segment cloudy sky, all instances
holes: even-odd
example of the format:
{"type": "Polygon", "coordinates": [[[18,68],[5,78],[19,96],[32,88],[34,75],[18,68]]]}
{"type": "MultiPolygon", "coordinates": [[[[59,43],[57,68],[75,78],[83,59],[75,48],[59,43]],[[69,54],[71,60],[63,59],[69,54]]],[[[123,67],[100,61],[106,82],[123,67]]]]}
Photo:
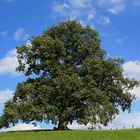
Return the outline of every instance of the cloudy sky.
{"type": "MultiPolygon", "coordinates": [[[[131,78],[133,77],[140,80],[140,39],[140,0],[0,0],[0,66],[0,114],[2,114],[4,102],[12,98],[12,94],[15,89],[18,82],[25,80],[24,76],[15,72],[15,67],[18,65],[16,57],[16,52],[15,47],[27,42],[32,36],[36,36],[40,34],[43,30],[65,19],[76,19],[80,21],[83,26],[90,25],[97,30],[102,41],[101,46],[108,52],[107,56],[118,57],[122,57],[126,60],[123,66],[125,75],[131,78]]],[[[140,88],[135,88],[132,92],[137,97],[132,106],[131,113],[129,114],[126,112],[120,114],[108,128],[115,127],[122,128],[123,126],[127,127],[131,127],[133,125],[136,127],[140,127],[140,88]]],[[[34,128],[34,126],[23,124],[24,125],[19,124],[19,125],[13,128],[13,130],[22,128],[26,129],[30,129],[34,128]]],[[[85,126],[78,126],[75,124],[70,127],[77,128],[85,128],[85,126]]],[[[37,127],[43,127],[44,129],[45,125],[43,124],[37,127]]],[[[51,125],[49,125],[45,128],[51,128],[51,125]]]]}

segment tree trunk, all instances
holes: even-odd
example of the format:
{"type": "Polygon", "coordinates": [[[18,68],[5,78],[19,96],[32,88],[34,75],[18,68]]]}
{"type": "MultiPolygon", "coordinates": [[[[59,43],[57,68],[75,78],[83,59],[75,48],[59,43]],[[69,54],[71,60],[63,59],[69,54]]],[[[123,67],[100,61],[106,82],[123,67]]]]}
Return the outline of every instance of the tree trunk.
{"type": "Polygon", "coordinates": [[[67,126],[67,122],[61,119],[60,118],[57,130],[69,130],[69,128],[67,126]]]}

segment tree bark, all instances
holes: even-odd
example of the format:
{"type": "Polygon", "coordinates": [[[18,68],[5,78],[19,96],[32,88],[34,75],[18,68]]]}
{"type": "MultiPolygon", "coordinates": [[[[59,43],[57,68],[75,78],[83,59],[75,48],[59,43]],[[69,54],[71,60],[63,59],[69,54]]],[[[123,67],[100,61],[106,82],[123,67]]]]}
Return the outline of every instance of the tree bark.
{"type": "Polygon", "coordinates": [[[59,121],[57,130],[70,130],[67,126],[67,122],[61,119],[59,121]]]}

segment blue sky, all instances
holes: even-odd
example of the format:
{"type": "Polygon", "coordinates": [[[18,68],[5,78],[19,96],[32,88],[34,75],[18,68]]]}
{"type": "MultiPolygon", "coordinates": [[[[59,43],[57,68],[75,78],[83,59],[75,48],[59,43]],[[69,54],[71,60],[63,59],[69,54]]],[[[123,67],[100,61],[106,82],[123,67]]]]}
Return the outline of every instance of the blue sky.
{"type": "MultiPolygon", "coordinates": [[[[100,37],[102,42],[101,46],[107,51],[107,55],[113,57],[122,57],[126,60],[123,66],[124,74],[131,78],[133,77],[140,80],[140,39],[140,0],[0,0],[0,80],[0,114],[2,114],[3,105],[5,101],[6,101],[12,97],[11,93],[15,90],[17,83],[24,80],[26,78],[21,74],[15,73],[15,68],[18,64],[17,63],[15,47],[24,43],[27,43],[32,36],[36,36],[42,33],[42,31],[46,29],[52,25],[57,23],[65,19],[75,19],[80,21],[83,26],[90,25],[99,32],[100,37]]],[[[129,114],[125,113],[121,113],[111,125],[110,123],[110,127],[117,127],[122,128],[122,126],[131,127],[132,123],[133,123],[135,127],[140,127],[140,88],[136,88],[131,92],[136,95],[136,99],[133,103],[132,108],[132,112],[129,114]]],[[[77,123],[72,126],[75,128],[85,128],[85,126],[77,126],[77,123]]],[[[32,126],[26,125],[24,123],[24,128],[32,128],[32,126]]],[[[18,129],[23,126],[15,128],[18,129]]],[[[47,128],[51,126],[49,125],[47,128]]]]}

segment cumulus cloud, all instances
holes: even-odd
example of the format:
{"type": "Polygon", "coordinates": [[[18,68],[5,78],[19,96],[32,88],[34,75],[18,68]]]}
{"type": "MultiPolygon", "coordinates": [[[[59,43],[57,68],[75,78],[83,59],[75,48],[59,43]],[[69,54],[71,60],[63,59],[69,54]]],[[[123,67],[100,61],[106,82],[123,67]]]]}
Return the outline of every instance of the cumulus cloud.
{"type": "Polygon", "coordinates": [[[117,5],[113,7],[108,9],[109,12],[113,14],[117,14],[121,12],[125,9],[125,5],[123,4],[119,5],[117,5]]]}
{"type": "Polygon", "coordinates": [[[101,7],[102,8],[103,8],[112,14],[117,14],[125,10],[125,4],[124,0],[97,0],[96,3],[97,1],[97,5],[101,7]]]}
{"type": "Polygon", "coordinates": [[[77,124],[75,121],[71,126],[69,123],[68,127],[69,129],[78,130],[86,130],[92,126],[89,122],[87,125],[81,124],[77,124]]]}
{"type": "Polygon", "coordinates": [[[11,99],[12,99],[13,95],[13,91],[8,89],[6,90],[1,90],[0,93],[0,104],[2,104],[11,99]]]}
{"type": "Polygon", "coordinates": [[[16,49],[12,49],[14,50],[10,50],[6,55],[4,58],[0,59],[0,75],[7,74],[7,73],[10,74],[14,75],[18,75],[18,74],[15,70],[18,65],[18,63],[16,49]]]}
{"type": "Polygon", "coordinates": [[[122,129],[123,127],[128,128],[132,128],[132,124],[135,128],[139,128],[140,126],[140,112],[135,112],[131,113],[130,114],[128,113],[122,113],[116,117],[116,119],[105,128],[104,126],[104,129],[108,128],[107,129],[113,128],[114,130],[115,128],[122,129]]]}
{"type": "MultiPolygon", "coordinates": [[[[9,74],[16,76],[22,75],[21,74],[21,73],[16,71],[16,67],[17,68],[19,64],[18,63],[17,54],[18,56],[16,48],[13,49],[8,51],[6,55],[2,58],[0,60],[0,75],[9,74]]],[[[32,45],[30,40],[27,40],[26,42],[26,46],[29,47],[33,46],[32,45]]],[[[26,67],[27,69],[27,66],[26,67]]]]}
{"type": "Polygon", "coordinates": [[[100,24],[105,25],[107,25],[111,23],[110,18],[105,16],[101,16],[98,20],[97,22],[100,24]]]}
{"type": "Polygon", "coordinates": [[[91,13],[89,13],[87,17],[87,20],[91,21],[91,20],[95,18],[95,14],[91,13]]]}
{"type": "MultiPolygon", "coordinates": [[[[104,129],[117,129],[115,128],[119,129],[123,129],[125,126],[126,130],[128,128],[133,128],[131,127],[138,128],[140,127],[140,112],[134,112],[132,113],[122,113],[115,118],[112,123],[109,123],[107,127],[106,125],[106,127],[101,125],[101,128],[104,129]]],[[[78,130],[87,130],[87,129],[92,127],[93,126],[89,123],[86,125],[80,125],[75,122],[71,125],[69,125],[67,126],[71,129],[78,130]]],[[[96,127],[96,129],[99,129],[99,127],[96,127]]]]}
{"type": "Polygon", "coordinates": [[[83,23],[87,25],[92,24],[93,22],[97,24],[107,25],[111,23],[110,19],[107,16],[100,12],[100,8],[101,9],[108,12],[112,14],[118,14],[123,11],[125,10],[125,4],[124,0],[75,0],[64,0],[61,2],[59,2],[55,0],[55,2],[53,2],[52,11],[52,15],[55,17],[59,16],[60,17],[64,17],[70,19],[77,19],[83,23]]]}
{"type": "Polygon", "coordinates": [[[27,34],[24,28],[19,28],[15,31],[14,35],[14,39],[18,41],[18,40],[22,40],[27,41],[29,38],[29,34],[27,34]]]}
{"type": "Polygon", "coordinates": [[[136,99],[139,100],[140,100],[140,87],[135,87],[131,92],[134,96],[135,94],[136,99]]]}
{"type": "Polygon", "coordinates": [[[12,127],[6,129],[2,129],[1,132],[10,131],[20,131],[31,130],[35,130],[42,129],[38,126],[35,126],[31,124],[27,124],[23,123],[24,124],[19,124],[12,127]]]}
{"type": "Polygon", "coordinates": [[[92,0],[75,0],[77,1],[73,0],[67,0],[62,3],[54,2],[52,9],[53,10],[53,14],[57,16],[59,15],[64,16],[71,19],[74,19],[86,16],[89,18],[87,19],[91,19],[91,12],[93,17],[94,11],[92,5],[92,0]]]}
{"type": "Polygon", "coordinates": [[[53,12],[57,13],[61,13],[63,15],[64,14],[65,16],[65,10],[69,8],[69,5],[66,3],[61,4],[63,5],[59,4],[61,5],[57,4],[56,3],[54,7],[53,8],[53,12]]]}
{"type": "Polygon", "coordinates": [[[135,78],[136,80],[140,80],[140,61],[130,61],[126,62],[123,66],[124,72],[125,75],[131,78],[135,78]]]}
{"type": "Polygon", "coordinates": [[[96,14],[95,9],[93,5],[93,1],[91,0],[66,0],[61,3],[56,1],[53,4],[52,11],[52,15],[55,17],[59,16],[64,17],[70,19],[77,19],[81,21],[82,21],[83,24],[87,23],[89,24],[94,19],[96,14]],[[84,18],[85,20],[83,21],[82,19],[84,18]]]}
{"type": "MultiPolygon", "coordinates": [[[[134,78],[139,81],[140,81],[140,61],[129,61],[127,62],[123,65],[123,67],[125,76],[130,78],[134,78]]],[[[135,95],[137,100],[140,100],[140,87],[136,87],[130,92],[135,95]]]]}

